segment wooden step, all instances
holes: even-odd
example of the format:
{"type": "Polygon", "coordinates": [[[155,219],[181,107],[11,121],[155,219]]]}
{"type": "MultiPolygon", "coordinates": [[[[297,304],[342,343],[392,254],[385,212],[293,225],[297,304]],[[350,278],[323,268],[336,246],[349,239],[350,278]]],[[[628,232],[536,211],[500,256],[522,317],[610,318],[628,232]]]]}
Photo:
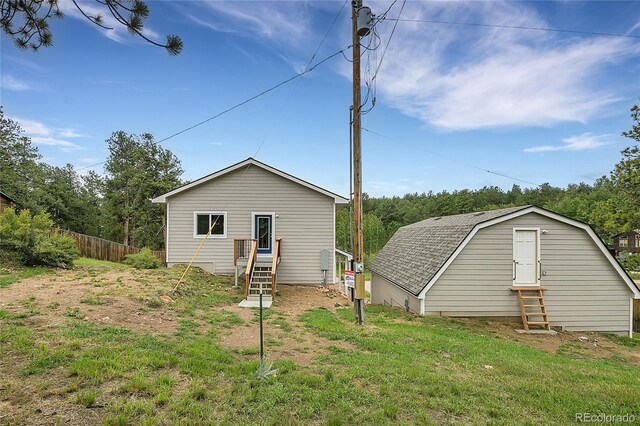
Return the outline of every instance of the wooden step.
{"type": "Polygon", "coordinates": [[[550,330],[550,324],[549,322],[543,295],[544,288],[540,287],[519,288],[515,287],[510,290],[517,293],[524,330],[529,330],[531,326],[543,326],[543,329],[550,330]],[[530,317],[538,319],[541,317],[542,321],[538,320],[536,321],[530,320],[530,317]],[[537,301],[530,304],[525,303],[528,300],[537,301]],[[538,294],[536,295],[531,295],[532,291],[538,294]]]}

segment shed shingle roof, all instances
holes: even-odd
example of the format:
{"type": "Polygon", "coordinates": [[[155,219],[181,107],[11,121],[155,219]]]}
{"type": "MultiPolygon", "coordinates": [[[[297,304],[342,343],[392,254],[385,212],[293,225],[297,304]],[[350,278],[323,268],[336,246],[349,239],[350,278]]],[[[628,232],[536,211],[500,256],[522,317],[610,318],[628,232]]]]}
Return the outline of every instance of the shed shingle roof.
{"type": "Polygon", "coordinates": [[[411,293],[417,296],[454,252],[476,225],[527,208],[531,206],[521,206],[488,211],[432,218],[399,228],[369,266],[372,271],[411,293]]]}

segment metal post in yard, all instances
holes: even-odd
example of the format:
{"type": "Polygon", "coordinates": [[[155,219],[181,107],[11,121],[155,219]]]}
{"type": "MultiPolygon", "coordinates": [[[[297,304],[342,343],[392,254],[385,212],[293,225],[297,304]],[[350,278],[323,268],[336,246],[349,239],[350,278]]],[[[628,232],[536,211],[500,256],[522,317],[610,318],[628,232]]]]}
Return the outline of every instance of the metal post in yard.
{"type": "Polygon", "coordinates": [[[260,356],[261,362],[263,361],[264,357],[264,346],[263,323],[263,298],[262,287],[260,288],[259,299],[259,311],[260,333],[260,356]]]}

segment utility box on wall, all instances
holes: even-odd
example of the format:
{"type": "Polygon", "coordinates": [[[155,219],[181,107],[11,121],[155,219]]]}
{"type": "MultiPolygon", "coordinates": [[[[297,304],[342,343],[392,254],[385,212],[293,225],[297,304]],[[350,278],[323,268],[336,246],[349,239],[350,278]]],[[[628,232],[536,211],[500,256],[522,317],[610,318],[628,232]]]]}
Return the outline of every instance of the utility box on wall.
{"type": "Polygon", "coordinates": [[[325,249],[321,251],[321,270],[324,271],[328,271],[329,269],[329,251],[325,249]]]}

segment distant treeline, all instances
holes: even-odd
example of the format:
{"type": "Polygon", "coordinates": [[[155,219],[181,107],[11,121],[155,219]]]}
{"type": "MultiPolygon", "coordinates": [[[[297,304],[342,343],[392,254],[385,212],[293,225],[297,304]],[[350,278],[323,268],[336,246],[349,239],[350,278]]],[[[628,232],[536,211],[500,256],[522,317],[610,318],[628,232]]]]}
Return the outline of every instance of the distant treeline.
{"type": "MultiPolygon", "coordinates": [[[[376,254],[386,243],[399,227],[432,217],[458,214],[524,205],[536,205],[590,224],[607,243],[616,233],[640,228],[640,144],[623,149],[621,159],[609,176],[603,176],[592,185],[584,183],[569,185],[565,188],[554,187],[548,184],[524,189],[516,185],[506,192],[497,187],[486,187],[476,190],[466,190],[407,194],[401,197],[379,198],[363,196],[363,210],[364,246],[367,257],[376,254]]],[[[350,251],[350,227],[349,208],[345,207],[338,211],[336,225],[337,247],[350,251]]],[[[630,110],[634,125],[632,129],[621,134],[639,143],[640,139],[640,113],[637,105],[630,110]]]]}
{"type": "MultiPolygon", "coordinates": [[[[151,134],[131,135],[121,131],[115,132],[107,141],[109,152],[104,176],[94,172],[80,173],[71,166],[55,167],[39,161],[42,156],[17,123],[4,116],[0,106],[0,190],[16,200],[21,207],[37,212],[47,212],[57,227],[130,245],[158,250],[164,249],[165,206],[151,204],[150,199],[174,189],[181,184],[182,169],[178,158],[169,150],[158,145],[151,134]]],[[[367,257],[376,254],[399,227],[431,217],[465,213],[520,205],[537,205],[590,224],[606,242],[619,232],[640,228],[640,144],[640,110],[635,105],[631,110],[633,128],[621,134],[637,144],[623,150],[621,160],[610,174],[599,179],[592,185],[583,183],[560,188],[545,184],[538,187],[521,189],[517,184],[506,192],[497,187],[436,193],[408,194],[401,197],[379,198],[364,197],[364,244],[367,257]]],[[[338,210],[336,217],[336,243],[339,248],[350,250],[350,218],[348,207],[338,210]]]]}

